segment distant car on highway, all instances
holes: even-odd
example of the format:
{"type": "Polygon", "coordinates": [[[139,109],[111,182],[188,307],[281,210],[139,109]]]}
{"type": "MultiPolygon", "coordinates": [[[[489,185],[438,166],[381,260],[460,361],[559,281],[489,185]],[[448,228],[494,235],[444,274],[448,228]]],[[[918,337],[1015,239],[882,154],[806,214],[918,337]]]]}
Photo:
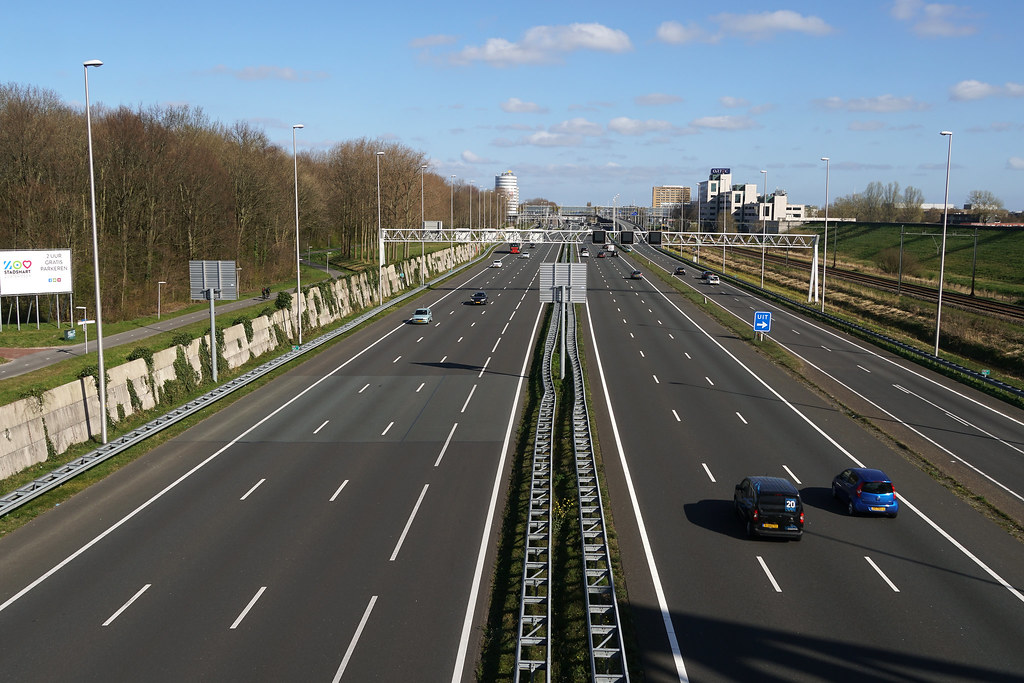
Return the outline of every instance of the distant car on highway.
{"type": "Polygon", "coordinates": [[[598,258],[605,258],[608,254],[608,253],[604,251],[600,251],[597,255],[598,258]]]}
{"type": "Polygon", "coordinates": [[[853,515],[857,513],[876,514],[883,514],[893,518],[897,516],[900,504],[896,498],[894,484],[882,470],[867,468],[849,468],[840,473],[832,480],[832,496],[845,506],[848,514],[853,515]]]}
{"type": "Polygon", "coordinates": [[[580,256],[583,257],[589,257],[590,255],[589,249],[585,248],[582,248],[580,252],[580,256]]]}
{"type": "Polygon", "coordinates": [[[710,274],[706,280],[707,284],[716,285],[720,284],[720,279],[718,275],[714,274],[710,274]]]}
{"type": "Polygon", "coordinates": [[[639,270],[633,270],[631,273],[630,278],[638,280],[643,278],[642,272],[639,270]]]}
{"type": "Polygon", "coordinates": [[[628,253],[633,251],[632,247],[630,245],[626,244],[621,246],[621,250],[628,253]]]}
{"type": "Polygon", "coordinates": [[[493,260],[490,266],[492,268],[501,268],[502,266],[502,261],[497,259],[493,260]]]}
{"type": "Polygon", "coordinates": [[[674,274],[677,275],[684,275],[685,273],[685,268],[682,266],[677,266],[675,269],[674,274]]]}
{"type": "Polygon", "coordinates": [[[428,306],[427,308],[419,308],[415,310],[409,322],[415,324],[428,324],[432,322],[432,314],[431,310],[428,306]]]}
{"type": "Polygon", "coordinates": [[[519,253],[518,258],[523,259],[528,259],[531,257],[530,256],[529,252],[523,251],[519,253]]]}
{"type": "Polygon", "coordinates": [[[476,305],[486,305],[488,302],[488,295],[483,291],[477,291],[472,295],[470,299],[470,303],[476,305]]]}
{"type": "Polygon", "coordinates": [[[801,540],[805,519],[800,493],[790,481],[781,477],[759,476],[752,476],[743,479],[735,488],[734,499],[734,508],[736,513],[744,523],[745,532],[748,537],[759,536],[789,538],[793,540],[801,540]]]}

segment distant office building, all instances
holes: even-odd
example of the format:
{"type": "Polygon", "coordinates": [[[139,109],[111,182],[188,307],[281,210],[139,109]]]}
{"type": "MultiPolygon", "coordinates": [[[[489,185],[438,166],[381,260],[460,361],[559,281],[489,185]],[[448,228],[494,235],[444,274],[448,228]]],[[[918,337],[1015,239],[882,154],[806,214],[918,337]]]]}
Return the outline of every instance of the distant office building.
{"type": "Polygon", "coordinates": [[[760,232],[763,226],[766,231],[776,233],[788,222],[804,220],[806,205],[790,205],[785,190],[777,189],[767,196],[759,195],[756,183],[732,184],[731,168],[713,168],[707,181],[699,182],[697,199],[698,219],[703,232],[760,232]]]}
{"type": "Polygon", "coordinates": [[[667,205],[675,205],[679,206],[690,203],[691,197],[691,187],[670,185],[668,186],[655,186],[652,190],[652,208],[656,208],[667,205]]]}
{"type": "Polygon", "coordinates": [[[519,196],[519,191],[517,178],[513,173],[509,170],[495,177],[495,191],[505,197],[506,205],[506,215],[508,219],[515,220],[518,214],[519,196]]]}

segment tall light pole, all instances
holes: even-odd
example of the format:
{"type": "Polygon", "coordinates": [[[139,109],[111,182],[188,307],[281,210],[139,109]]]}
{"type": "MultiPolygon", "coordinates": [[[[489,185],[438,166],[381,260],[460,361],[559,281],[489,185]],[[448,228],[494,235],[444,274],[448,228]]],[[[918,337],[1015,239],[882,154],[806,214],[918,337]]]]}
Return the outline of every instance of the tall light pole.
{"type": "Polygon", "coordinates": [[[377,187],[378,229],[379,266],[378,271],[378,305],[383,304],[383,290],[382,285],[384,261],[384,244],[382,228],[381,205],[380,180],[380,160],[384,153],[383,151],[377,151],[375,155],[376,161],[377,187]]]}
{"type": "Polygon", "coordinates": [[[161,302],[162,296],[161,286],[168,283],[165,281],[158,281],[158,320],[162,319],[161,318],[161,302]]]}
{"type": "Polygon", "coordinates": [[[421,241],[420,268],[421,268],[421,283],[425,281],[424,263],[425,265],[424,254],[425,248],[424,244],[423,231],[425,227],[424,190],[424,173],[428,165],[423,163],[420,167],[421,171],[421,223],[420,227],[421,241]]]}
{"type": "Polygon", "coordinates": [[[472,232],[472,200],[473,186],[474,180],[470,178],[468,187],[469,195],[469,228],[472,232]]]}
{"type": "Polygon", "coordinates": [[[830,157],[822,157],[819,159],[826,162],[825,206],[825,220],[824,243],[822,262],[821,299],[821,312],[824,313],[825,307],[826,279],[825,281],[827,266],[827,249],[828,227],[829,185],[830,157]]]}
{"type": "Polygon", "coordinates": [[[296,290],[298,303],[297,316],[298,344],[302,346],[302,303],[300,261],[299,224],[297,173],[296,129],[304,128],[304,124],[296,124],[292,126],[293,138],[293,157],[295,208],[295,219],[296,233],[295,242],[297,285],[296,290]]]}
{"type": "Polygon", "coordinates": [[[761,249],[762,253],[761,266],[761,288],[764,289],[764,280],[765,258],[766,250],[765,250],[766,220],[766,213],[768,206],[767,181],[767,170],[761,170],[764,182],[764,207],[762,210],[762,226],[761,249]]]}
{"type": "Polygon", "coordinates": [[[453,174],[449,176],[450,182],[450,222],[449,229],[451,232],[452,237],[450,241],[451,248],[454,246],[454,183],[456,176],[453,174]]]}
{"type": "Polygon", "coordinates": [[[940,135],[949,137],[948,142],[946,176],[945,191],[944,200],[943,227],[940,258],[940,274],[938,286],[938,297],[934,351],[935,358],[939,357],[939,343],[942,299],[944,279],[944,267],[948,214],[949,177],[951,154],[951,144],[953,133],[950,131],[941,131],[940,135]]]}
{"type": "Polygon", "coordinates": [[[89,97],[88,74],[88,68],[102,66],[102,60],[90,60],[83,63],[85,79],[85,87],[90,186],[91,213],[94,266],[96,320],[97,330],[98,362],[98,376],[101,422],[101,439],[103,444],[107,444],[107,420],[105,371],[102,326],[102,318],[97,226],[93,150],[91,130],[91,114],[89,97]]]}

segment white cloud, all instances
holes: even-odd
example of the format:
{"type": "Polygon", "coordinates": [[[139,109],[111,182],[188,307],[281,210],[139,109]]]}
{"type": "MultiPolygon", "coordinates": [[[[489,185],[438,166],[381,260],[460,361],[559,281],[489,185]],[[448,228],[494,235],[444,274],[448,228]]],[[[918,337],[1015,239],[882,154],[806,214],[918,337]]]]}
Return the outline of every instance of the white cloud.
{"type": "Polygon", "coordinates": [[[1020,157],[1009,157],[1007,164],[1007,168],[1014,170],[1024,170],[1024,158],[1020,157]]]}
{"type": "Polygon", "coordinates": [[[921,0],[895,0],[889,14],[898,21],[912,22],[912,31],[917,35],[923,37],[954,37],[972,35],[977,32],[977,27],[968,22],[973,19],[968,9],[951,4],[926,3],[921,0]]]}
{"type": "Polygon", "coordinates": [[[575,134],[553,133],[545,131],[539,131],[525,138],[525,143],[531,145],[545,147],[572,146],[580,146],[583,142],[583,136],[575,134]]]}
{"type": "Polygon", "coordinates": [[[307,82],[328,79],[328,73],[321,71],[298,71],[289,67],[280,67],[265,65],[244,67],[240,69],[233,69],[223,65],[218,65],[209,71],[215,74],[225,74],[244,81],[269,80],[280,80],[300,82],[307,82]]]}
{"type": "Polygon", "coordinates": [[[590,121],[581,117],[571,119],[561,122],[551,127],[550,132],[557,134],[579,135],[597,137],[603,135],[604,131],[601,125],[590,121]]]}
{"type": "Polygon", "coordinates": [[[580,50],[590,50],[614,53],[622,53],[632,49],[632,43],[625,32],[596,23],[576,23],[562,26],[538,26],[528,29],[520,42],[512,42],[502,38],[490,38],[483,45],[466,47],[453,57],[453,63],[464,64],[480,61],[498,67],[526,64],[559,63],[563,54],[580,50]]]}
{"type": "Polygon", "coordinates": [[[835,30],[819,17],[802,15],[790,10],[777,10],[777,11],[743,15],[727,13],[719,14],[711,19],[719,23],[721,30],[726,33],[746,36],[753,39],[767,38],[782,32],[793,32],[816,36],[823,36],[831,33],[835,30]]]}
{"type": "Polygon", "coordinates": [[[676,21],[665,21],[660,24],[656,31],[656,36],[659,41],[671,44],[684,44],[696,42],[715,42],[717,38],[708,34],[705,30],[694,24],[684,25],[676,21]]]}
{"type": "Polygon", "coordinates": [[[745,107],[749,105],[749,103],[746,99],[728,96],[719,97],[720,104],[727,108],[734,108],[745,107]]]}
{"type": "Polygon", "coordinates": [[[844,100],[838,97],[831,97],[815,101],[822,107],[828,109],[852,112],[890,113],[904,111],[919,111],[928,109],[929,105],[915,101],[913,97],[896,97],[889,94],[868,98],[855,98],[848,100],[844,100]]]}
{"type": "Polygon", "coordinates": [[[525,102],[515,97],[511,97],[506,101],[500,104],[502,110],[509,113],[546,113],[548,109],[532,102],[525,102]]]}
{"type": "Polygon", "coordinates": [[[758,124],[747,116],[711,116],[699,118],[693,121],[691,125],[698,128],[706,128],[724,130],[745,130],[759,128],[758,124]]]}
{"type": "Polygon", "coordinates": [[[671,104],[681,102],[682,98],[678,96],[662,93],[649,93],[651,94],[636,96],[634,99],[635,104],[642,106],[657,106],[671,104]]]}
{"type": "Polygon", "coordinates": [[[1024,97],[1024,84],[1013,83],[1009,82],[1002,86],[993,85],[975,80],[966,80],[958,83],[950,89],[950,96],[951,100],[963,101],[976,100],[991,97],[1024,97]]]}
{"type": "Polygon", "coordinates": [[[462,152],[460,156],[463,161],[470,164],[475,164],[494,163],[490,160],[480,156],[467,149],[462,152]]]}
{"type": "Polygon", "coordinates": [[[670,130],[672,127],[670,123],[666,121],[656,120],[648,120],[644,121],[625,117],[618,117],[611,120],[608,125],[609,130],[616,132],[623,135],[642,135],[650,132],[670,130]]]}

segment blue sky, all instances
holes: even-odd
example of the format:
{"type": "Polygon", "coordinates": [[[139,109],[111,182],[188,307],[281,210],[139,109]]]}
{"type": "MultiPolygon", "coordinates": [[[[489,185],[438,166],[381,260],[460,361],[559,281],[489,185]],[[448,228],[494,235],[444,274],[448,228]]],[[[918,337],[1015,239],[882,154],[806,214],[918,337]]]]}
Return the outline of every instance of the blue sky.
{"type": "Polygon", "coordinates": [[[78,106],[84,101],[82,61],[100,58],[105,66],[90,71],[90,97],[106,106],[194,105],[225,125],[245,119],[263,127],[271,139],[290,150],[292,123],[306,125],[298,135],[300,149],[327,149],[337,142],[362,137],[392,139],[424,153],[437,173],[492,187],[494,176],[510,168],[518,176],[522,199],[544,197],[562,204],[649,202],[653,184],[696,185],[714,167],[731,167],[734,181],[764,185],[760,169],[768,170],[768,190],[786,189],[792,203],[823,204],[826,156],[830,158],[830,198],[861,191],[872,181],[918,187],[928,203],[943,200],[947,143],[940,130],[953,130],[950,202],[961,205],[971,190],[990,190],[1011,210],[1024,210],[1024,49],[1020,38],[1024,1],[984,0],[940,4],[917,0],[858,0],[854,2],[604,2],[337,2],[277,3],[180,0],[172,3],[59,2],[7,4],[4,14],[4,57],[0,81],[38,86],[78,106]]]}

